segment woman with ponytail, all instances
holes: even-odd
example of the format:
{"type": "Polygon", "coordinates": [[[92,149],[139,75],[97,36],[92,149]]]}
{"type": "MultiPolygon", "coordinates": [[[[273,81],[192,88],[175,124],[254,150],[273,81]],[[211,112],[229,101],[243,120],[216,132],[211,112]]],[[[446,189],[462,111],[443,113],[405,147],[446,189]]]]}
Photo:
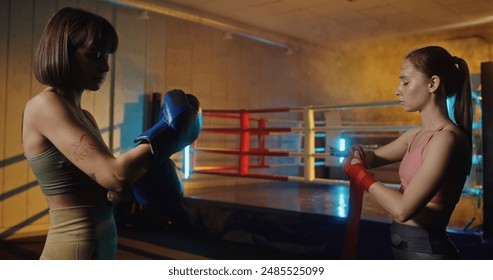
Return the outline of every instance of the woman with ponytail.
{"type": "Polygon", "coordinates": [[[429,46],[412,51],[405,57],[400,73],[400,83],[396,92],[401,105],[406,112],[420,112],[421,126],[410,129],[394,141],[373,151],[365,150],[358,146],[352,147],[350,157],[345,161],[344,169],[355,186],[368,192],[393,218],[390,235],[392,253],[395,259],[459,259],[459,253],[448,237],[446,230],[451,216],[459,199],[471,166],[471,151],[472,147],[471,130],[472,123],[471,110],[471,94],[469,72],[467,64],[463,59],[453,56],[444,48],[436,46],[429,46]],[[399,190],[390,188],[375,180],[367,169],[401,161],[399,172],[401,186],[399,190]],[[454,98],[453,116],[448,115],[447,98],[454,98]]]}

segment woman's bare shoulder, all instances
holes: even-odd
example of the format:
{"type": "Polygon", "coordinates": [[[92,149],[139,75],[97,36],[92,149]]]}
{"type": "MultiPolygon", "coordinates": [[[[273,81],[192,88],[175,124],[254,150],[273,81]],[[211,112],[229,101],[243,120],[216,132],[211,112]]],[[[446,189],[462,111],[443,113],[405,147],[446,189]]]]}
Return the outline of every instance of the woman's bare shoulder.
{"type": "Polygon", "coordinates": [[[449,125],[442,130],[435,134],[430,142],[429,146],[433,148],[433,150],[442,150],[442,149],[456,152],[460,150],[465,150],[463,151],[469,150],[470,145],[470,141],[467,137],[466,133],[456,125],[449,125]]]}
{"type": "Polygon", "coordinates": [[[44,113],[42,112],[48,113],[58,109],[65,107],[61,98],[56,92],[48,88],[33,96],[26,104],[25,109],[25,113],[44,113]]]}
{"type": "Polygon", "coordinates": [[[443,129],[442,134],[444,137],[448,137],[453,138],[456,142],[460,144],[461,143],[470,142],[470,140],[466,138],[468,137],[464,131],[456,125],[449,125],[443,129]]]}

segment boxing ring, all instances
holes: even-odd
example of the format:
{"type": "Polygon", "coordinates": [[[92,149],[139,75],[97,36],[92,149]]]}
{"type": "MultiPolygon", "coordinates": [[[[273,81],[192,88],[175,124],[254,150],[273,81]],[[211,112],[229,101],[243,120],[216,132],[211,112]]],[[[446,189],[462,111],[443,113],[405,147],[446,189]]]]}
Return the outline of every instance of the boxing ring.
{"type": "MultiPolygon", "coordinates": [[[[311,106],[239,110],[203,109],[204,126],[201,135],[193,145],[185,149],[182,154],[182,170],[185,178],[189,178],[193,173],[284,181],[291,181],[312,184],[323,184],[350,185],[344,175],[339,174],[336,178],[317,172],[317,168],[322,166],[342,169],[342,157],[337,157],[331,154],[330,149],[337,150],[343,153],[352,145],[358,144],[368,149],[375,149],[391,141],[407,130],[419,124],[417,116],[405,118],[408,113],[403,113],[398,101],[377,102],[322,106],[311,106]],[[288,175],[276,171],[289,169],[288,175]],[[221,157],[211,158],[210,154],[225,155],[221,157]]],[[[481,192],[482,162],[480,137],[481,133],[480,113],[475,112],[473,127],[473,165],[470,177],[465,186],[467,192],[481,192]]],[[[397,180],[387,181],[376,174],[377,178],[388,186],[396,188],[400,186],[397,180]]]]}
{"type": "MultiPolygon", "coordinates": [[[[296,182],[306,184],[348,187],[350,183],[342,170],[343,157],[333,156],[330,150],[347,151],[351,145],[358,144],[368,149],[375,149],[391,141],[407,130],[417,125],[420,121],[415,117],[409,118],[396,101],[379,102],[324,106],[314,106],[235,110],[203,109],[204,126],[201,135],[193,145],[185,149],[181,156],[184,178],[189,178],[195,174],[296,182]]],[[[347,208],[342,258],[349,259],[355,258],[362,207],[363,194],[350,187],[347,208]]],[[[474,153],[472,173],[463,191],[481,194],[481,155],[474,153]]],[[[374,170],[375,178],[393,188],[400,188],[399,181],[396,177],[398,164],[390,168],[374,170]]],[[[476,147],[481,143],[474,143],[476,147]]]]}
{"type": "MultiPolygon", "coordinates": [[[[186,153],[190,153],[191,161],[190,173],[197,173],[214,175],[247,177],[263,179],[321,184],[336,184],[349,185],[349,181],[342,179],[323,178],[316,176],[315,167],[324,165],[328,162],[334,163],[334,157],[328,150],[332,147],[343,152],[347,150],[353,143],[344,137],[344,133],[357,132],[385,131],[390,132],[403,132],[414,125],[342,125],[339,112],[350,108],[381,107],[397,106],[397,102],[385,102],[334,106],[317,106],[282,108],[242,110],[203,110],[205,124],[201,137],[186,153]],[[202,146],[204,134],[236,135],[239,139],[239,147],[227,148],[218,148],[202,146]],[[197,165],[197,154],[212,153],[223,154],[237,157],[237,164],[227,165],[197,165]],[[300,175],[288,175],[268,174],[253,171],[261,169],[274,169],[297,166],[301,168],[300,175]],[[290,140],[294,145],[291,149],[271,147],[276,142],[267,140],[268,137],[283,137],[295,136],[290,140]],[[207,126],[208,120],[212,118],[230,120],[234,120],[238,123],[236,127],[215,127],[207,126]],[[316,114],[333,113],[340,118],[333,124],[327,124],[316,114]],[[303,117],[297,120],[276,118],[266,118],[265,115],[276,115],[274,114],[299,115],[303,117]],[[267,157],[294,158],[293,162],[285,163],[268,163],[267,157]],[[316,142],[320,139],[325,141],[325,145],[316,142]]],[[[342,159],[340,156],[334,164],[341,167],[342,159]]],[[[398,187],[398,185],[389,183],[390,186],[398,187]]]]}

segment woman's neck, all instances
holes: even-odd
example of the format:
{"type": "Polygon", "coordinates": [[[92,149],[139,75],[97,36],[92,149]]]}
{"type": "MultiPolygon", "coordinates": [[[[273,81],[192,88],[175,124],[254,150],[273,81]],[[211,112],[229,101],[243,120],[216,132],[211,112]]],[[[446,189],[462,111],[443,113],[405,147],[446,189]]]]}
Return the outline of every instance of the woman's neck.
{"type": "Polygon", "coordinates": [[[69,89],[53,88],[52,86],[51,90],[52,90],[61,96],[71,105],[77,108],[81,108],[81,98],[83,91],[74,89],[69,89]]]}
{"type": "Polygon", "coordinates": [[[421,123],[422,129],[425,131],[432,131],[447,123],[452,123],[448,115],[448,113],[435,106],[434,107],[430,107],[423,109],[425,110],[420,111],[421,123]]]}

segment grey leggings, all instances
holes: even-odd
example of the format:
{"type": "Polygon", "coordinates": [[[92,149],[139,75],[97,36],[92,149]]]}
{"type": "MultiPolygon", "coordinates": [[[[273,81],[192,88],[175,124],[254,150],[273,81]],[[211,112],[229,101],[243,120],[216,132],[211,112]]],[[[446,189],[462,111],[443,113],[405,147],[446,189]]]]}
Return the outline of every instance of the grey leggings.
{"type": "Polygon", "coordinates": [[[455,247],[449,239],[445,230],[427,230],[423,228],[400,224],[395,222],[393,222],[390,229],[391,249],[394,259],[407,260],[438,260],[459,259],[459,253],[455,247]]]}
{"type": "Polygon", "coordinates": [[[116,226],[111,205],[104,205],[102,206],[84,206],[50,210],[50,225],[47,237],[43,251],[40,257],[41,261],[50,259],[54,260],[101,259],[116,259],[117,235],[116,226]]]}

